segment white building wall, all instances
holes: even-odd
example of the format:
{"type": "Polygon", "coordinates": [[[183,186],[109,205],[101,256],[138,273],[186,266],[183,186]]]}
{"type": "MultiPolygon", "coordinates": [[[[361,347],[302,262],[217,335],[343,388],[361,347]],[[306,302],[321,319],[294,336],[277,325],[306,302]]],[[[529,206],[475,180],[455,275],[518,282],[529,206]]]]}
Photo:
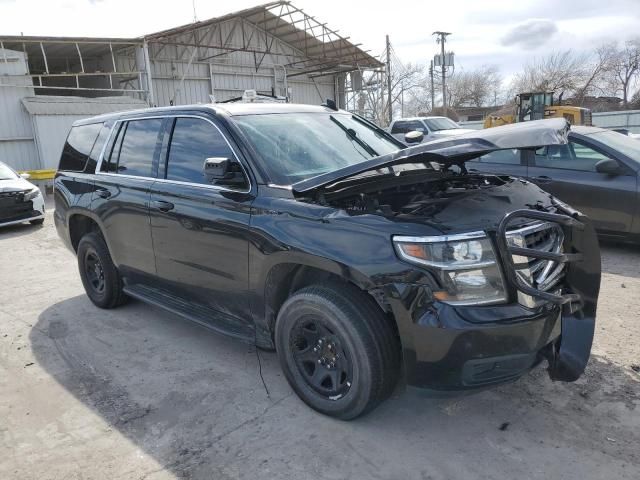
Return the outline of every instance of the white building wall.
{"type": "Polygon", "coordinates": [[[18,170],[27,170],[39,168],[39,164],[30,116],[23,108],[20,100],[24,97],[34,95],[31,78],[27,77],[23,78],[17,77],[2,78],[6,75],[25,75],[27,71],[25,56],[23,52],[0,49],[0,160],[18,170]],[[20,85],[16,87],[2,85],[20,85]]]}

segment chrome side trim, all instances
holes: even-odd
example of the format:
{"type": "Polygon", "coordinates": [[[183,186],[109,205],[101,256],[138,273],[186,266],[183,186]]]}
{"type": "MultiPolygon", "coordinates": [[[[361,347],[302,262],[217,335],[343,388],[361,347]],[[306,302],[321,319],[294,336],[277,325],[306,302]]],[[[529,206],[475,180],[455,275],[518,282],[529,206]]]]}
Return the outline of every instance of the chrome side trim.
{"type": "Polygon", "coordinates": [[[250,193],[252,186],[251,179],[244,165],[239,159],[237,153],[225,135],[215,123],[206,117],[198,115],[180,114],[168,114],[163,115],[158,115],[130,118],[124,118],[115,120],[110,132],[102,148],[96,167],[95,175],[109,175],[111,176],[156,181],[162,183],[169,183],[192,186],[220,191],[226,191],[238,193],[250,193]],[[228,187],[187,182],[150,177],[104,172],[100,171],[103,162],[105,151],[112,138],[117,125],[124,122],[140,120],[157,119],[164,119],[167,118],[194,118],[206,121],[212,125],[220,134],[232,152],[235,160],[239,163],[247,179],[249,185],[247,190],[240,190],[228,188],[228,187]]]}

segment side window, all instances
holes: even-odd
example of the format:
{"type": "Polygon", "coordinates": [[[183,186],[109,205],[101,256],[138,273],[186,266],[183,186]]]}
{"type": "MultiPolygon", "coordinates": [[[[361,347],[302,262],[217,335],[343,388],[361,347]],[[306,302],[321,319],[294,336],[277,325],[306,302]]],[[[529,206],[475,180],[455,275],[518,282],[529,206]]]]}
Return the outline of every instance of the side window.
{"type": "Polygon", "coordinates": [[[409,131],[407,130],[406,129],[406,124],[409,122],[401,121],[396,121],[393,125],[391,132],[393,134],[399,134],[406,133],[409,131]]]}
{"type": "Polygon", "coordinates": [[[170,180],[201,184],[223,186],[229,188],[248,189],[248,182],[242,168],[224,137],[214,125],[202,119],[194,118],[178,117],[175,121],[168,152],[166,172],[166,178],[170,180]],[[209,162],[210,166],[218,170],[214,172],[209,168],[207,177],[205,174],[205,162],[209,162]]]}
{"type": "Polygon", "coordinates": [[[96,169],[98,159],[106,141],[108,136],[111,129],[110,126],[105,125],[101,125],[100,131],[87,160],[85,171],[90,173],[94,173],[96,169]]]}
{"type": "Polygon", "coordinates": [[[156,119],[132,120],[127,122],[120,127],[116,138],[111,149],[107,171],[127,175],[146,177],[152,177],[154,161],[161,147],[163,118],[156,119]]]}
{"type": "Polygon", "coordinates": [[[517,165],[521,165],[521,154],[520,150],[514,149],[509,150],[500,150],[492,152],[482,156],[477,159],[480,163],[493,163],[502,164],[517,165]]]}
{"type": "Polygon", "coordinates": [[[100,131],[102,127],[102,123],[72,127],[63,149],[59,165],[59,170],[72,171],[84,171],[89,156],[100,131]]]}
{"type": "Polygon", "coordinates": [[[535,157],[536,166],[540,167],[590,172],[595,172],[595,165],[601,160],[608,158],[607,156],[585,145],[574,142],[564,145],[551,145],[546,148],[545,154],[538,150],[535,157]]]}

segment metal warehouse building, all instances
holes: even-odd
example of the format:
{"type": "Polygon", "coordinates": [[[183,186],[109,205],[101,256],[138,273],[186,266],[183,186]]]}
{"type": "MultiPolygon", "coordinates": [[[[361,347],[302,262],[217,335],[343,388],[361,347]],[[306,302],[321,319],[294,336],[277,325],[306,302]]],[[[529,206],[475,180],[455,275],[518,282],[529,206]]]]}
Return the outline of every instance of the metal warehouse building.
{"type": "Polygon", "coordinates": [[[318,104],[330,97],[343,107],[349,94],[347,74],[360,77],[361,70],[381,69],[381,62],[327,26],[286,1],[278,1],[219,17],[135,38],[100,38],[0,36],[0,160],[20,170],[55,170],[69,126],[77,119],[102,113],[145,107],[222,101],[241,96],[246,89],[289,98],[290,102],[318,104]]]}

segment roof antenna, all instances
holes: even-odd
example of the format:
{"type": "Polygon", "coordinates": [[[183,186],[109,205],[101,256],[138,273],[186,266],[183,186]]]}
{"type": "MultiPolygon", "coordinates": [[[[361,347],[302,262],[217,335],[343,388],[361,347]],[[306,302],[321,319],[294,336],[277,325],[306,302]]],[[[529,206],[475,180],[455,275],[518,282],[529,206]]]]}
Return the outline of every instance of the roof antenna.
{"type": "Polygon", "coordinates": [[[320,106],[323,106],[329,108],[335,111],[339,111],[338,110],[335,100],[330,99],[326,99],[326,102],[320,106]]]}
{"type": "Polygon", "coordinates": [[[192,0],[193,14],[193,22],[196,23],[197,23],[197,19],[196,10],[195,0],[192,0]]]}

